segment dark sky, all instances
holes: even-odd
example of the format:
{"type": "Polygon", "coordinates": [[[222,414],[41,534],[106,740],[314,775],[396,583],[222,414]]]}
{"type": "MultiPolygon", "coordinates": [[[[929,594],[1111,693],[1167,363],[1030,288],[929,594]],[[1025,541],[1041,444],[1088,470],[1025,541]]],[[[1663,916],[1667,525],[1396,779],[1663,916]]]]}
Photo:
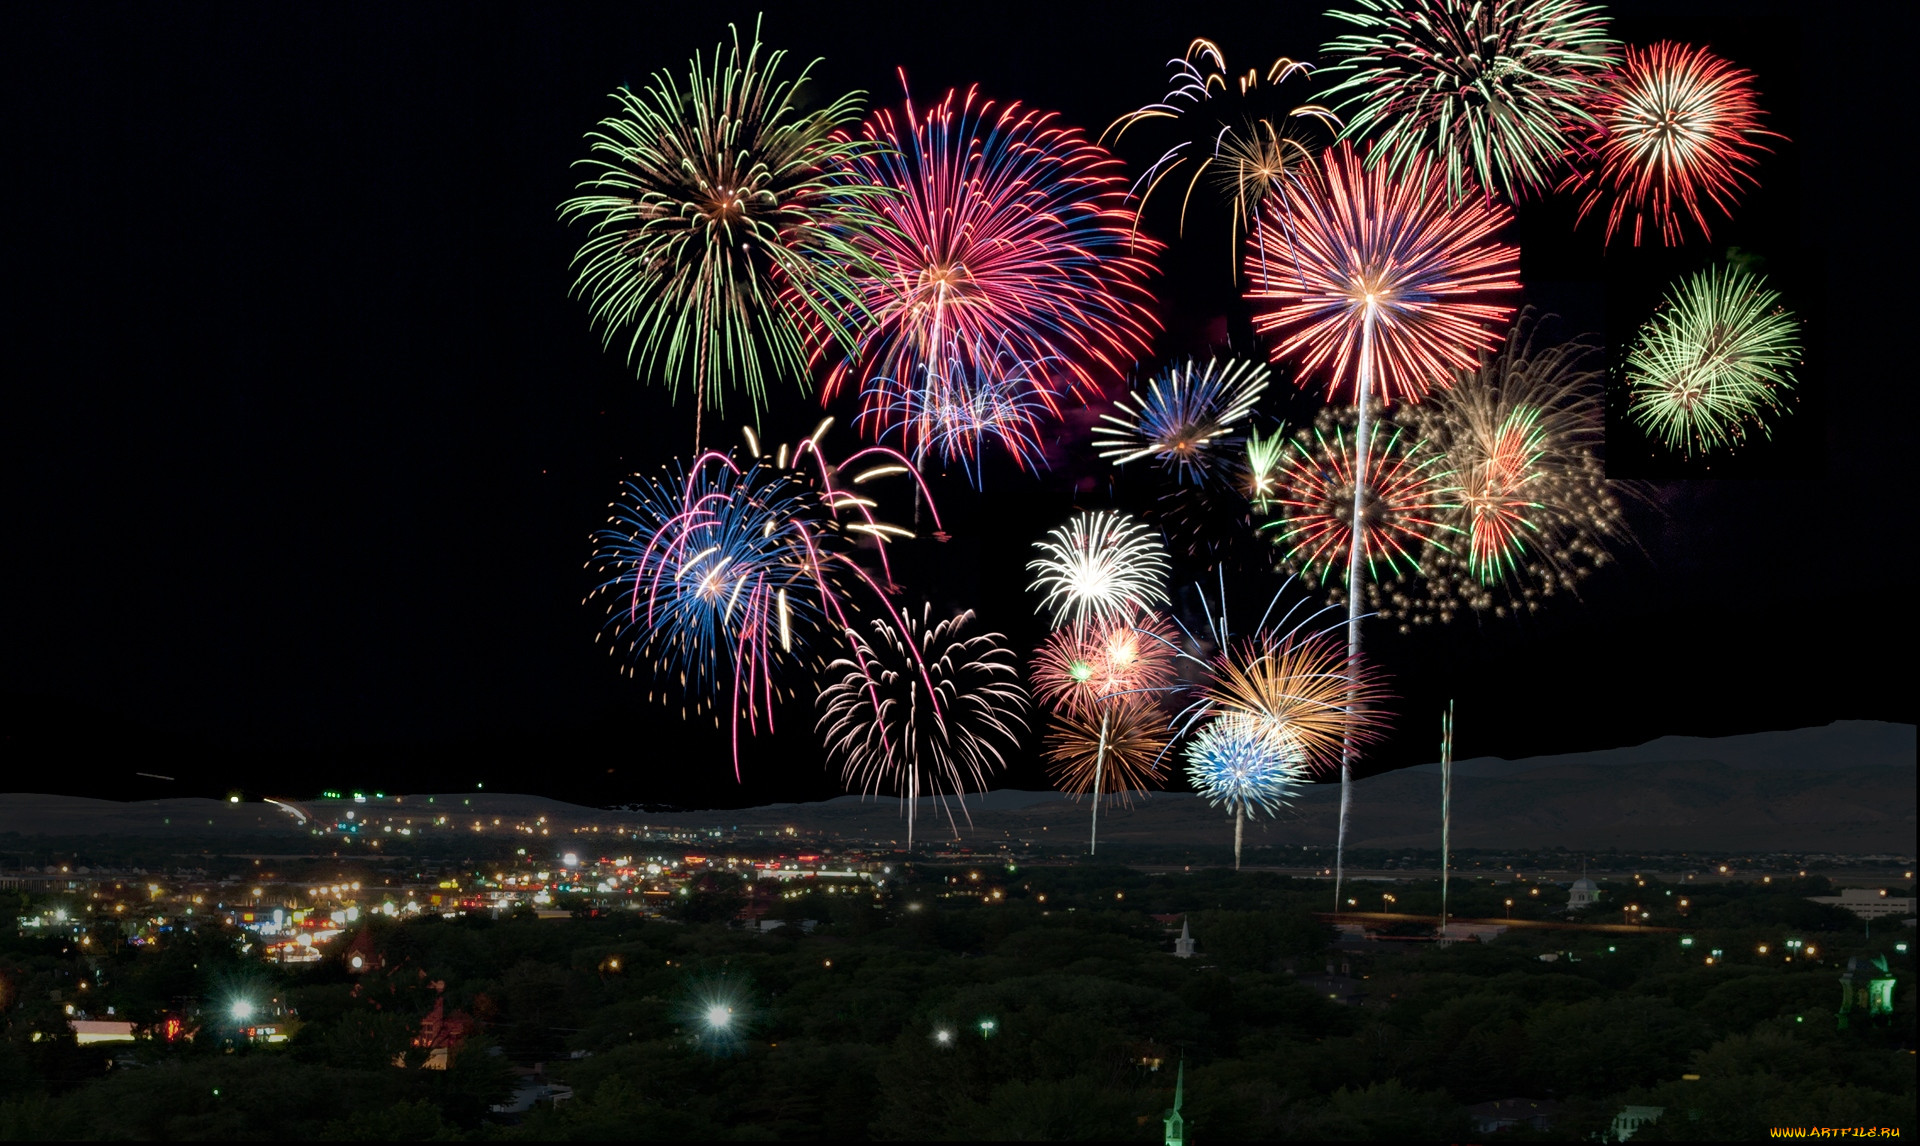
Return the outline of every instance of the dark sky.
{"type": "MultiPolygon", "coordinates": [[[[600,803],[739,804],[834,794],[802,704],[744,753],[748,784],[732,785],[724,734],[651,706],[592,643],[599,616],[583,606],[589,538],[623,475],[685,451],[692,417],[600,349],[566,266],[582,235],[555,220],[609,91],[710,48],[753,6],[631,4],[480,8],[463,5],[17,5],[0,17],[9,51],[7,165],[12,218],[0,666],[8,787],[121,797],[240,788],[297,795],[336,785],[526,790],[600,803]]],[[[1634,513],[1641,547],[1549,615],[1411,639],[1369,638],[1402,695],[1399,731],[1377,768],[1431,759],[1439,705],[1458,697],[1461,753],[1507,757],[1868,718],[1910,720],[1912,516],[1911,195],[1893,182],[1906,157],[1895,46],[1913,42],[1886,6],[1615,3],[1616,37],[1700,41],[1754,71],[1779,144],[1731,224],[1677,252],[1601,248],[1560,199],[1523,207],[1516,227],[1528,296],[1618,349],[1673,275],[1705,266],[1730,244],[1752,251],[1807,324],[1802,409],[1775,443],[1714,476],[1656,481],[1634,513]]],[[[973,4],[775,5],[763,36],[802,60],[819,55],[822,86],[896,100],[901,65],[924,101],[959,83],[1061,112],[1092,131],[1162,91],[1164,64],[1198,34],[1217,40],[1236,69],[1314,55],[1337,28],[1313,5],[973,4]]],[[[1072,471],[1036,479],[996,473],[984,498],[940,482],[955,542],[908,554],[910,592],[973,608],[1024,648],[1042,634],[1021,591],[1026,546],[1076,504],[1072,471]]],[[[1161,285],[1169,324],[1159,354],[1198,350],[1199,331],[1231,308],[1214,252],[1175,251],[1161,285]]],[[[802,436],[819,416],[817,403],[786,399],[767,418],[769,438],[802,436]]],[[[1653,473],[1618,437],[1610,458],[1621,473],[1653,473]]],[[[1262,606],[1273,577],[1237,589],[1242,608],[1262,606]]],[[[1043,787],[1039,767],[1023,758],[1005,782],[1043,787]]]]}

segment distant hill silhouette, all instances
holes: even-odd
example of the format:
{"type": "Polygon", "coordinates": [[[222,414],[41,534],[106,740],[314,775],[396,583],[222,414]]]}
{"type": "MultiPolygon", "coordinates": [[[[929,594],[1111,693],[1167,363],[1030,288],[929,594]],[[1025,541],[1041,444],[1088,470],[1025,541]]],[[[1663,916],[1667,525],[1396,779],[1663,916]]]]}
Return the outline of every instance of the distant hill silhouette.
{"type": "MultiPolygon", "coordinates": [[[[1589,850],[1773,851],[1911,855],[1915,838],[1915,730],[1913,726],[1852,720],[1822,727],[1720,738],[1666,737],[1635,747],[1514,761],[1485,758],[1456,763],[1452,841],[1457,848],[1554,847],[1589,850]]],[[[846,796],[824,802],[714,811],[670,811],[652,807],[590,809],[543,797],[488,792],[437,796],[433,807],[477,816],[540,815],[559,828],[575,823],[645,823],[657,829],[828,832],[845,839],[883,843],[905,838],[902,804],[893,798],[846,796]]],[[[224,835],[307,831],[274,805],[182,799],[125,803],[62,796],[0,795],[0,831],[33,835],[137,834],[224,835]]],[[[1432,848],[1439,846],[1439,766],[1423,765],[1356,781],[1349,847],[1432,848]]],[[[968,797],[964,809],[948,800],[961,840],[971,845],[1026,838],[1061,847],[1086,834],[1090,807],[1057,793],[1002,790],[968,797]]],[[[1157,793],[1126,808],[1103,808],[1100,839],[1111,843],[1219,844],[1227,837],[1224,814],[1190,793],[1157,793]]],[[[1279,817],[1248,822],[1248,846],[1333,844],[1339,787],[1309,785],[1279,817]]],[[[918,811],[917,839],[930,845],[955,837],[940,802],[927,798],[918,811]]],[[[325,819],[328,801],[306,801],[301,806],[325,819]]],[[[428,807],[423,794],[405,797],[408,806],[428,807]]]]}

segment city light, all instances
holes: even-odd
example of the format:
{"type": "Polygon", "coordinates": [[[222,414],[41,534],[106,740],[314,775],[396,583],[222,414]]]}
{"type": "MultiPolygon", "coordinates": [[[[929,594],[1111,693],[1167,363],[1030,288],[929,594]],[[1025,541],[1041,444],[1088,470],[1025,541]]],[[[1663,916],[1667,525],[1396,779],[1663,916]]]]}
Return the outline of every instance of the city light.
{"type": "Polygon", "coordinates": [[[951,1029],[943,1027],[935,1030],[933,1034],[933,1042],[943,1047],[952,1045],[954,1038],[954,1033],[951,1029]]]}
{"type": "Polygon", "coordinates": [[[716,1031],[725,1030],[732,1024],[733,1012],[731,1008],[721,1004],[715,1004],[708,1007],[705,1014],[705,1018],[708,1026],[716,1031]]]}
{"type": "Polygon", "coordinates": [[[998,1025],[996,1020],[990,1017],[979,1020],[977,1025],[983,1037],[988,1038],[992,1037],[997,1031],[998,1025]]]}
{"type": "Polygon", "coordinates": [[[229,1011],[230,1016],[237,1022],[244,1023],[250,1020],[255,1013],[256,1007],[251,1001],[244,999],[239,999],[230,1004],[229,1011]]]}

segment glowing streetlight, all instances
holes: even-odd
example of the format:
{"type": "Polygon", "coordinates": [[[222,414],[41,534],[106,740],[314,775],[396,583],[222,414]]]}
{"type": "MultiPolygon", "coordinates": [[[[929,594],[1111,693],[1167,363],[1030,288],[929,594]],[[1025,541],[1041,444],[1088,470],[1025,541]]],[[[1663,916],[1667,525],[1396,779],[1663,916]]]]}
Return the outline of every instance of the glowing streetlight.
{"type": "Polygon", "coordinates": [[[941,1028],[934,1031],[933,1038],[936,1044],[943,1047],[952,1045],[954,1038],[954,1032],[948,1028],[941,1028]]]}
{"type": "Polygon", "coordinates": [[[733,1019],[733,1008],[720,1004],[713,1004],[707,1008],[704,1018],[709,1028],[717,1032],[724,1031],[730,1027],[733,1019]]]}
{"type": "Polygon", "coordinates": [[[996,1020],[992,1018],[984,1018],[979,1021],[977,1025],[982,1034],[983,1038],[990,1038],[995,1034],[998,1028],[996,1020]]]}
{"type": "Polygon", "coordinates": [[[229,1007],[229,1014],[236,1023],[245,1023],[252,1019],[256,1010],[255,1006],[250,1000],[240,999],[231,1003],[229,1007]]]}

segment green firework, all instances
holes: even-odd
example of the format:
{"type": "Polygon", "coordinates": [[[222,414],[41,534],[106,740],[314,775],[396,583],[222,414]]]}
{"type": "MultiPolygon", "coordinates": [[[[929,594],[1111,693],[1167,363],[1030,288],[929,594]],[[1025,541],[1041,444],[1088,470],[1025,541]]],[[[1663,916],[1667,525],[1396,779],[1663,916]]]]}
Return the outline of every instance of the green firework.
{"type": "Polygon", "coordinates": [[[807,386],[809,331],[823,330],[846,348],[867,315],[855,277],[878,271],[849,239],[859,230],[883,225],[872,202],[887,191],[849,179],[845,161],[878,145],[836,134],[858,120],[860,92],[846,95],[817,110],[801,111],[795,96],[813,65],[791,80],[776,80],[785,52],[763,53],[757,34],[744,46],[736,26],[732,46],[718,45],[710,66],[696,53],[683,86],[663,71],[637,91],[625,87],[612,94],[620,108],[588,134],[590,157],[577,163],[591,173],[559,210],[565,222],[586,221],[591,235],[576,254],[574,293],[588,300],[608,346],[624,337],[627,359],[640,375],[666,382],[676,399],[682,387],[691,387],[697,410],[722,410],[729,389],[745,390],[757,416],[770,378],[807,386]]]}
{"type": "Polygon", "coordinates": [[[1575,0],[1423,0],[1357,0],[1363,11],[1330,11],[1328,15],[1360,29],[1326,43],[1327,73],[1345,75],[1324,97],[1347,116],[1342,138],[1372,138],[1375,150],[1368,158],[1401,172],[1426,150],[1435,153],[1447,174],[1449,193],[1458,198],[1475,185],[1513,200],[1544,188],[1563,160],[1569,126],[1593,124],[1583,104],[1616,54],[1602,9],[1575,0]]]}
{"type": "Polygon", "coordinates": [[[1733,265],[1704,270],[1670,289],[1656,314],[1642,327],[1626,362],[1630,412],[1639,427],[1668,448],[1688,454],[1707,453],[1741,444],[1753,430],[1770,438],[1769,416],[1782,411],[1795,382],[1793,371],[1800,359],[1799,322],[1761,277],[1733,265]]]}

